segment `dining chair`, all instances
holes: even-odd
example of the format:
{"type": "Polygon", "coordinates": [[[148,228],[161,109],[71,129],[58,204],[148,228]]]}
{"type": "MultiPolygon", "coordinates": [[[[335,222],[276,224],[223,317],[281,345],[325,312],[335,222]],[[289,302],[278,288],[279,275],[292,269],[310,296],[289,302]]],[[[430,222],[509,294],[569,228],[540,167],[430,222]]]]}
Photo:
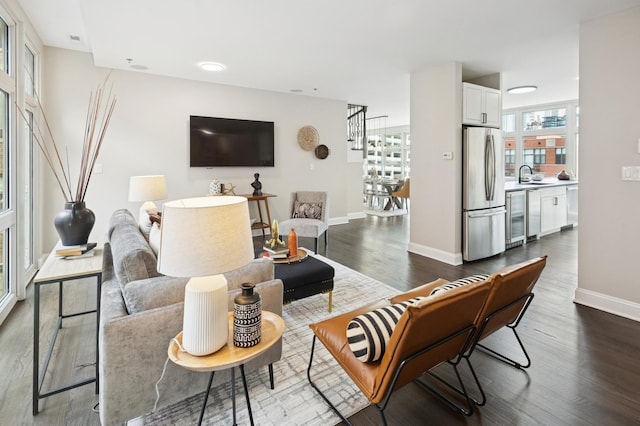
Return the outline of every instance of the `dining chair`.
{"type": "Polygon", "coordinates": [[[408,209],[408,201],[410,197],[410,177],[406,177],[403,184],[397,191],[392,192],[392,197],[400,198],[404,209],[408,209]]]}

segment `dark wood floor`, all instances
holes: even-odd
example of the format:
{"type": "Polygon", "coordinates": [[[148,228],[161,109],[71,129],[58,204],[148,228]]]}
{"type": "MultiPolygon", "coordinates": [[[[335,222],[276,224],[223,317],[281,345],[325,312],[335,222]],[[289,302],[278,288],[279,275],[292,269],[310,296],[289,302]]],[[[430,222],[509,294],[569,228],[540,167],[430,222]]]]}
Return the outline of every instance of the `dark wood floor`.
{"type": "MultiPolygon", "coordinates": [[[[472,417],[458,415],[434,397],[414,384],[409,384],[394,394],[386,411],[388,424],[399,425],[432,424],[502,425],[586,425],[621,425],[640,424],[640,323],[575,304],[572,300],[577,283],[577,228],[550,235],[492,258],[455,267],[406,252],[408,237],[408,217],[369,217],[331,228],[329,244],[325,256],[402,290],[409,289],[439,277],[454,279],[477,273],[491,273],[501,267],[541,255],[548,255],[547,265],[535,289],[535,299],[518,329],[532,359],[532,366],[525,372],[506,365],[480,352],[474,354],[472,360],[488,398],[486,406],[478,408],[472,417]]],[[[381,424],[378,412],[373,406],[349,418],[356,425],[381,424]]],[[[492,343],[507,351],[514,347],[511,332],[501,333],[492,338],[492,343]]]]}
{"type": "MultiPolygon", "coordinates": [[[[395,393],[386,412],[390,425],[443,424],[496,425],[585,425],[619,425],[640,424],[640,323],[618,317],[571,303],[577,280],[577,230],[570,230],[551,235],[493,258],[455,267],[406,252],[409,217],[368,217],[330,228],[328,249],[320,242],[321,254],[403,291],[439,277],[453,279],[479,272],[492,272],[501,267],[543,254],[549,255],[547,266],[536,288],[536,296],[528,313],[521,325],[520,333],[531,354],[533,365],[526,373],[507,366],[481,353],[474,354],[474,365],[488,397],[488,402],[471,417],[460,416],[412,383],[395,393]]],[[[0,329],[0,425],[99,425],[98,416],[90,410],[97,400],[92,386],[85,386],[41,401],[44,410],[35,419],[31,414],[31,386],[33,289],[30,285],[27,300],[19,303],[0,329]]],[[[71,336],[56,356],[67,361],[68,367],[63,368],[53,360],[48,382],[55,382],[75,372],[80,377],[92,373],[84,366],[94,355],[82,349],[91,337],[76,333],[91,333],[95,326],[89,319],[79,318],[65,327],[71,336]]],[[[80,282],[66,297],[73,306],[92,306],[95,302],[94,286],[80,282]]],[[[376,408],[370,407],[350,418],[357,425],[381,424],[376,408]]],[[[50,318],[57,307],[56,303],[46,304],[47,300],[56,300],[53,287],[42,292],[43,309],[50,318]]],[[[496,344],[511,347],[508,336],[494,338],[496,344]]],[[[301,239],[301,245],[312,248],[312,240],[301,239]]],[[[53,323],[46,321],[41,330],[49,330],[53,323]]],[[[256,247],[263,243],[257,237],[256,247]]]]}

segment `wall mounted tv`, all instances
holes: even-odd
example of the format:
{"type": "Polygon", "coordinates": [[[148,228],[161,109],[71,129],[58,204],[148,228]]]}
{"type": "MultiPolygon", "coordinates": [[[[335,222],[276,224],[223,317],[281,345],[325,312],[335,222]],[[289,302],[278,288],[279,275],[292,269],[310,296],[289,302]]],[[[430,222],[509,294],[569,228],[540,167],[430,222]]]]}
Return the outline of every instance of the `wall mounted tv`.
{"type": "Polygon", "coordinates": [[[196,116],[191,115],[190,120],[190,167],[226,167],[230,166],[239,167],[274,167],[274,122],[196,116]]]}

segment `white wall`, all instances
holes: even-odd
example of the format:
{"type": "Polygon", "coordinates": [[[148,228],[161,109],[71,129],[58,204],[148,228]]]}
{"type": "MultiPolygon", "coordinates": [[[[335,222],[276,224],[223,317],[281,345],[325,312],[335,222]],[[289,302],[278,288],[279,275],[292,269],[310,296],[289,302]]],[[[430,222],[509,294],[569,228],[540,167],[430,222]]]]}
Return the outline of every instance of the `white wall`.
{"type": "MultiPolygon", "coordinates": [[[[137,72],[113,71],[111,77],[118,102],[99,160],[103,167],[103,173],[93,175],[85,202],[96,213],[96,223],[91,240],[103,238],[111,213],[117,208],[127,208],[136,213],[139,204],[127,202],[129,177],[133,175],[166,174],[169,199],[207,195],[209,179],[217,178],[222,182],[236,184],[236,193],[252,193],[253,172],[259,172],[264,192],[278,194],[277,198],[270,199],[271,217],[285,219],[290,192],[297,190],[327,190],[330,198],[330,217],[333,223],[345,222],[350,209],[358,209],[353,199],[361,199],[361,183],[350,185],[349,180],[361,175],[362,163],[348,163],[346,146],[346,102],[162,77],[137,72]],[[199,115],[271,121],[275,122],[275,168],[221,168],[209,169],[189,167],[189,115],[199,115]],[[302,150],[297,143],[297,132],[304,124],[318,128],[321,143],[330,147],[330,156],[324,160],[318,160],[311,152],[302,150]]],[[[63,150],[67,145],[71,164],[78,165],[89,92],[102,82],[110,70],[94,67],[90,54],[48,47],[44,56],[43,100],[46,113],[57,141],[63,150]]],[[[52,179],[46,178],[43,209],[44,251],[49,251],[58,239],[52,223],[54,215],[63,208],[64,199],[52,179]]]]}
{"type": "Polygon", "coordinates": [[[410,87],[411,93],[410,105],[411,115],[411,198],[410,235],[409,251],[452,264],[462,264],[461,247],[461,142],[462,137],[461,114],[462,69],[459,63],[450,62],[431,66],[427,69],[412,74],[410,87]],[[453,152],[453,160],[442,160],[442,152],[453,152]]]}
{"type": "Polygon", "coordinates": [[[580,31],[580,145],[579,149],[580,181],[580,209],[578,286],[574,301],[621,315],[640,320],[640,281],[638,277],[638,263],[640,252],[640,182],[626,182],[621,180],[621,166],[640,166],[640,129],[638,122],[640,110],[640,7],[584,23],[580,31]]]}

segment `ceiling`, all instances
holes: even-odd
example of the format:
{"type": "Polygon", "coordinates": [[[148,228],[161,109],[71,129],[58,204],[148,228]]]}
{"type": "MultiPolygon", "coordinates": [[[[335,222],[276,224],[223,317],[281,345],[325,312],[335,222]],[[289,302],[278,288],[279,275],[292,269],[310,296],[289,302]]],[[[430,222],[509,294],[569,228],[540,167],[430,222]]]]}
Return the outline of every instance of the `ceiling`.
{"type": "Polygon", "coordinates": [[[502,88],[533,84],[540,88],[532,94],[502,96],[505,109],[578,98],[578,35],[580,22],[640,5],[640,0],[508,0],[328,0],[312,2],[308,0],[56,0],[18,0],[46,46],[91,52],[96,66],[332,99],[369,106],[369,117],[387,115],[387,126],[409,124],[409,75],[436,63],[455,61],[462,63],[464,78],[502,72],[502,88]],[[201,70],[196,65],[204,60],[226,64],[226,70],[215,74],[201,70]]]}

